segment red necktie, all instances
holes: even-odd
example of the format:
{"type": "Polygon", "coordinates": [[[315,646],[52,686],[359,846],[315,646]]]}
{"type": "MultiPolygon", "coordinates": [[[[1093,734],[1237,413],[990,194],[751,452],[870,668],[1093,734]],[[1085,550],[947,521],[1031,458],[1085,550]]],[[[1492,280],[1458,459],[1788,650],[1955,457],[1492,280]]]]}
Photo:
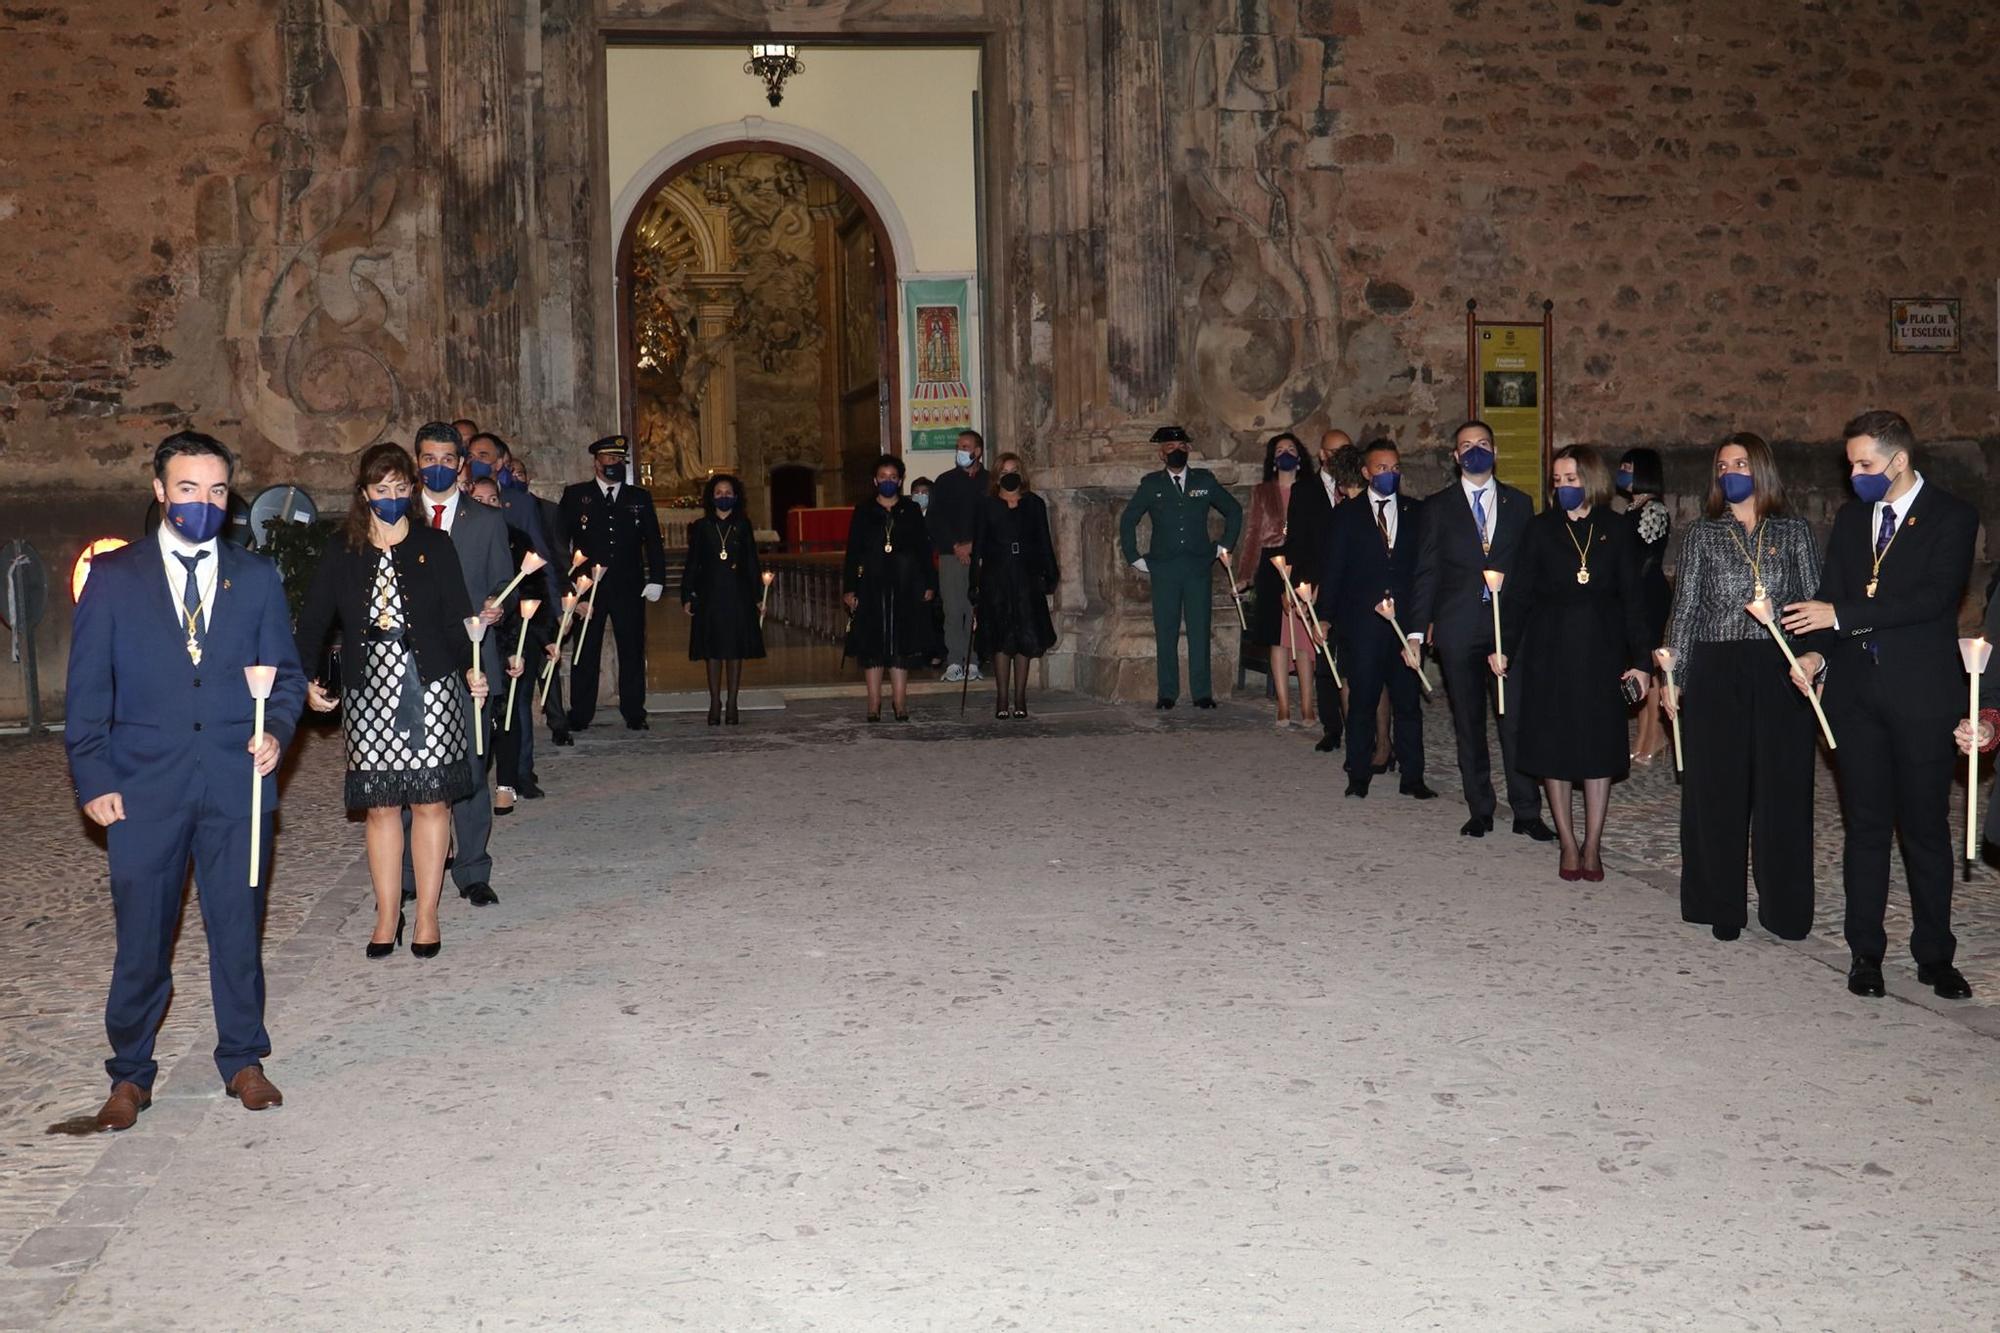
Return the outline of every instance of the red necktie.
{"type": "Polygon", "coordinates": [[[434,504],[433,509],[434,513],[433,526],[442,529],[444,525],[444,518],[445,506],[442,504],[434,504]]]}

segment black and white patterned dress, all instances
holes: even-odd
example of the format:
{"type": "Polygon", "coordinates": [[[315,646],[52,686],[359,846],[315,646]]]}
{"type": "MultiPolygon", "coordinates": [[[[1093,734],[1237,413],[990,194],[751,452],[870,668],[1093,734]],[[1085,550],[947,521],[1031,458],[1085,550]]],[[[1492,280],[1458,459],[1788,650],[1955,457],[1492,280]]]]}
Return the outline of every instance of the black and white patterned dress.
{"type": "Polygon", "coordinates": [[[360,691],[344,701],[348,755],[345,796],[348,809],[455,801],[473,791],[474,775],[468,755],[467,691],[455,673],[423,685],[415,656],[404,641],[405,618],[392,553],[384,549],[377,564],[369,606],[366,679],[360,691]]]}

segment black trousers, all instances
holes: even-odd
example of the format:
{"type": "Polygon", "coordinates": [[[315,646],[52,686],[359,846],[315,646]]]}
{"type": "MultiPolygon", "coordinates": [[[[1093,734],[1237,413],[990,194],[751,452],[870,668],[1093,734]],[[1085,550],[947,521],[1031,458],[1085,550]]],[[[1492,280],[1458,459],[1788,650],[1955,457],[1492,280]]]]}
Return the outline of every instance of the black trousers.
{"type": "MultiPolygon", "coordinates": [[[[1494,678],[1485,658],[1491,651],[1490,637],[1441,653],[1439,659],[1453,723],[1460,774],[1469,813],[1488,820],[1494,817],[1496,798],[1492,780],[1486,718],[1489,696],[1494,690],[1494,678]]],[[[1508,709],[1497,718],[1507,796],[1515,821],[1539,818],[1542,809],[1539,784],[1519,771],[1514,759],[1518,726],[1520,692],[1509,690],[1508,709]]]]}
{"type": "Polygon", "coordinates": [[[1846,832],[1843,861],[1846,942],[1855,955],[1879,958],[1886,954],[1885,916],[1892,845],[1899,831],[1913,914],[1912,955],[1918,964],[1949,964],[1955,957],[1956,941],[1950,927],[1954,861],[1950,800],[1958,757],[1953,736],[1956,711],[1911,716],[1909,700],[1866,662],[1846,667],[1861,679],[1843,683],[1838,711],[1828,714],[1838,744],[1839,786],[1846,832]]]}
{"type": "MultiPolygon", "coordinates": [[[[1316,694],[1324,738],[1332,740],[1336,745],[1341,744],[1345,731],[1345,720],[1339,694],[1325,653],[1315,654],[1314,675],[1316,694]]],[[[1336,657],[1340,651],[1336,644],[1336,657]]]]}
{"type": "Polygon", "coordinates": [[[1425,773],[1420,686],[1415,675],[1403,661],[1393,630],[1385,625],[1365,626],[1342,641],[1340,657],[1350,689],[1344,766],[1350,775],[1365,782],[1372,774],[1372,762],[1375,751],[1378,703],[1385,688],[1388,693],[1392,712],[1391,742],[1403,786],[1421,782],[1425,773]]]}
{"type": "Polygon", "coordinates": [[[628,725],[644,721],[646,688],[644,660],[645,604],[639,588],[605,587],[593,616],[578,628],[584,635],[580,656],[571,674],[572,697],[568,721],[577,730],[589,726],[596,710],[602,652],[607,634],[616,638],[619,709],[628,725]]]}
{"type": "Polygon", "coordinates": [[[1781,939],[1803,939],[1812,931],[1815,901],[1813,806],[1818,726],[1809,704],[1790,682],[1787,663],[1769,637],[1746,641],[1699,643],[1691,656],[1694,674],[1681,718],[1685,763],[1681,816],[1681,907],[1684,921],[1741,929],[1747,922],[1746,869],[1757,882],[1759,925],[1781,939]]]}
{"type": "MultiPolygon", "coordinates": [[[[552,674],[546,698],[542,706],[544,719],[554,736],[569,731],[569,721],[564,702],[564,674],[560,663],[552,674]]],[[[572,650],[573,641],[566,637],[562,647],[563,656],[567,656],[572,650]]],[[[538,696],[540,692],[539,668],[534,671],[538,696]]]]}

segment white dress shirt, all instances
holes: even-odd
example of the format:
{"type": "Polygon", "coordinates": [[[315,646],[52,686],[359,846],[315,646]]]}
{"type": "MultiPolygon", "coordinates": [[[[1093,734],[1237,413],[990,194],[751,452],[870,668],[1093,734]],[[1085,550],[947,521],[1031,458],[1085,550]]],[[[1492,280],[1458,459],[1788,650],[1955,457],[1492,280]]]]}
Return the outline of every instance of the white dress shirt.
{"type": "Polygon", "coordinates": [[[1397,496],[1383,497],[1375,492],[1372,487],[1364,494],[1371,511],[1371,523],[1379,517],[1386,523],[1390,547],[1394,549],[1399,533],[1399,521],[1397,496]]]}
{"type": "Polygon", "coordinates": [[[424,516],[437,529],[448,534],[455,520],[462,493],[455,488],[443,497],[436,496],[426,490],[422,493],[421,502],[424,506],[424,516]],[[437,512],[439,505],[444,509],[440,517],[437,512]]]}
{"type": "Polygon", "coordinates": [[[1330,470],[1322,468],[1317,475],[1330,503],[1337,506],[1343,498],[1330,470]]]}
{"type": "Polygon", "coordinates": [[[219,551],[217,538],[194,546],[182,541],[164,520],[158,530],[157,537],[167,578],[172,609],[176,622],[187,629],[183,601],[188,568],[178,556],[206,552],[205,558],[198,560],[195,570],[204,631],[212,619],[213,600],[218,578],[219,551]]]}
{"type": "Polygon", "coordinates": [[[1924,483],[1922,474],[1912,471],[1913,482],[1909,491],[1892,501],[1885,500],[1872,505],[1869,538],[1871,557],[1881,527],[1885,510],[1894,509],[1898,528],[1907,521],[1912,506],[1924,483]]]}
{"type": "Polygon", "coordinates": [[[596,480],[599,487],[605,498],[609,501],[615,501],[621,484],[605,482],[601,477],[596,480]]]}

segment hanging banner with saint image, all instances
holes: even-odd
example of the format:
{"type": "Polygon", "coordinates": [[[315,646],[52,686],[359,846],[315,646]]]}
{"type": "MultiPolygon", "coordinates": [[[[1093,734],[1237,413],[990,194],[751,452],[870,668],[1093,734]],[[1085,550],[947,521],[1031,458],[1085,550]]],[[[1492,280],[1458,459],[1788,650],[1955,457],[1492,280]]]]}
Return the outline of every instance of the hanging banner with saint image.
{"type": "Polygon", "coordinates": [[[968,279],[913,280],[903,284],[903,324],[908,382],[909,447],[913,450],[952,450],[960,430],[977,429],[972,385],[968,279]]]}

